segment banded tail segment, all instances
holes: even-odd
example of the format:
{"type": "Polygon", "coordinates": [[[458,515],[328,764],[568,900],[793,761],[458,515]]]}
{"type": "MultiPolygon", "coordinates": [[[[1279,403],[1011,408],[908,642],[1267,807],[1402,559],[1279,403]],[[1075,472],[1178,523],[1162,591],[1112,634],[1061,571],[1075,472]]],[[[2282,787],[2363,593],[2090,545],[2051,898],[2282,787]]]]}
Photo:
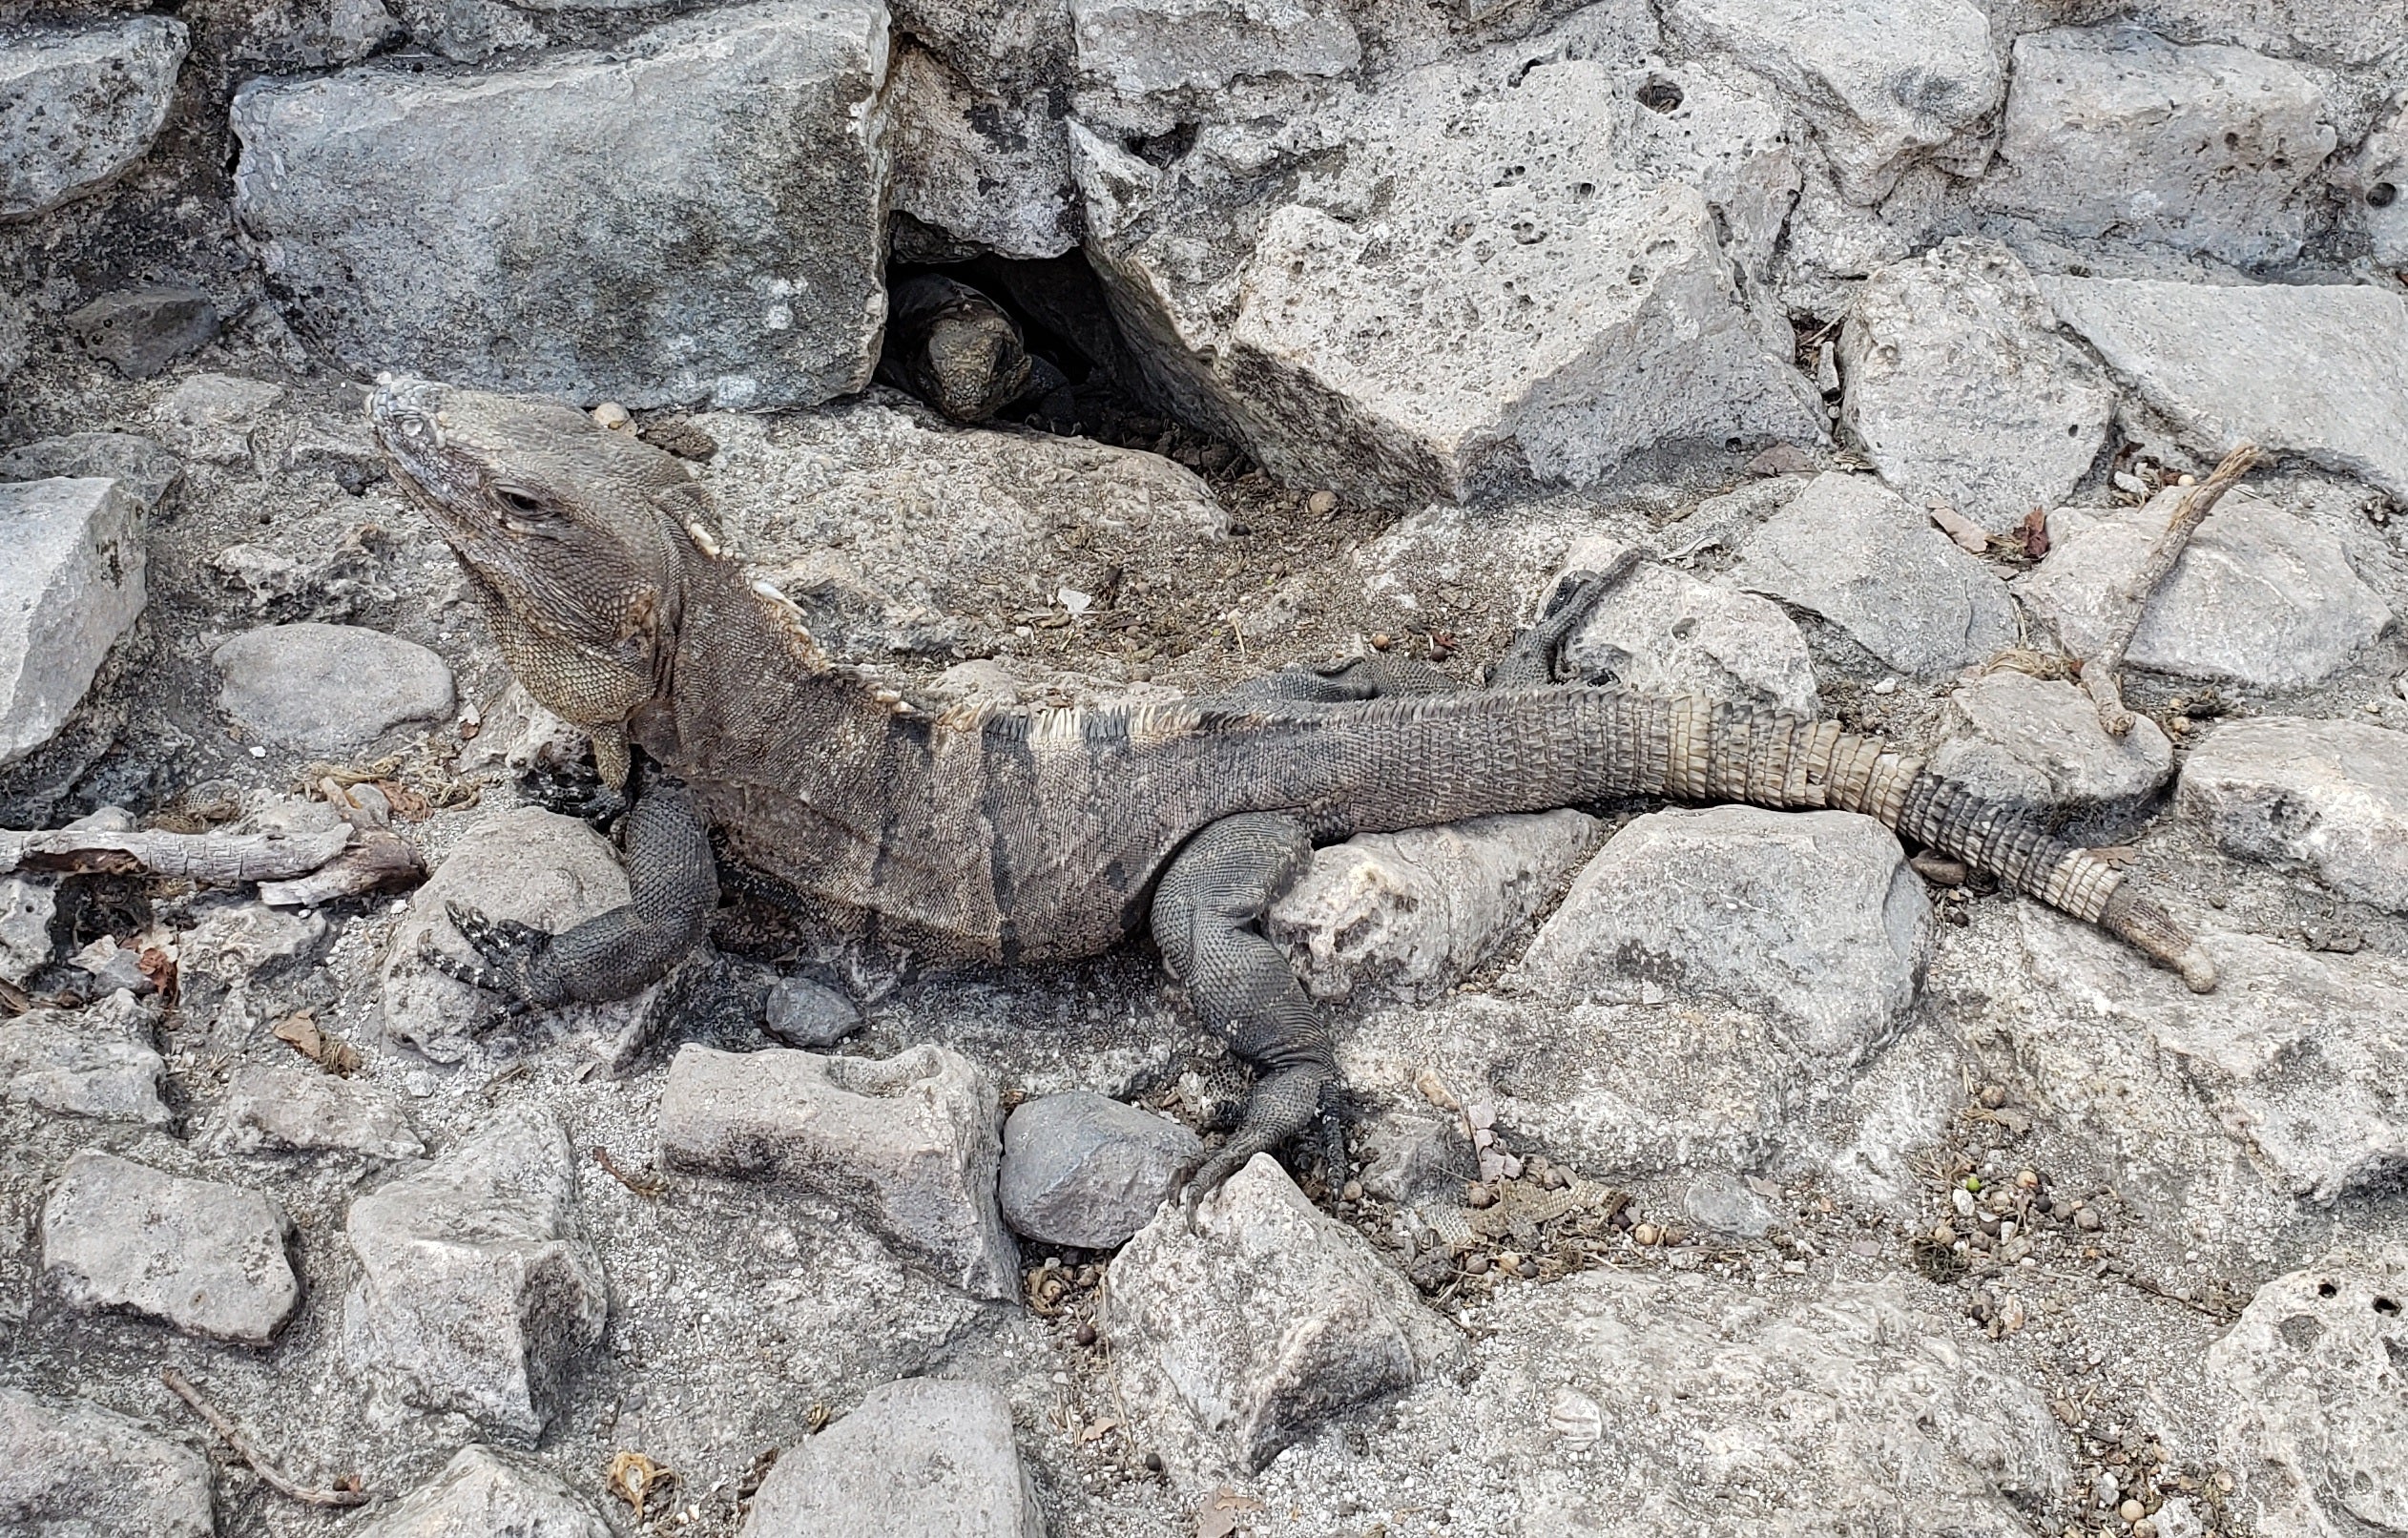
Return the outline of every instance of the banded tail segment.
{"type": "Polygon", "coordinates": [[[1928,772],[1921,757],[1895,752],[1879,739],[1845,733],[1834,722],[1817,722],[1713,702],[1694,696],[1625,696],[1624,709],[1634,713],[1648,768],[1635,788],[1692,801],[1740,801],[1775,808],[1830,808],[1869,814],[1897,832],[2076,917],[2098,925],[2178,973],[2193,990],[2205,992],[2216,985],[2215,967],[2182,927],[2106,861],[2051,834],[2026,810],[1984,800],[1964,785],[1928,772]]]}

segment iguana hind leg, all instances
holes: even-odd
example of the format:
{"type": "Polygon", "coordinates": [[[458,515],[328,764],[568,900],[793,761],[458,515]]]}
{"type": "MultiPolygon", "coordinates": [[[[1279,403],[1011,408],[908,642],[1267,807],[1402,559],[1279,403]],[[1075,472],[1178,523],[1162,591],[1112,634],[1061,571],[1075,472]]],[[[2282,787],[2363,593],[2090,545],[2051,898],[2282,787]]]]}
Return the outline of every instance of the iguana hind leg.
{"type": "Polygon", "coordinates": [[[463,963],[423,942],[421,957],[428,966],[478,987],[506,994],[510,1011],[577,1002],[601,1002],[631,996],[668,973],[702,939],[719,894],[707,831],[691,796],[681,784],[665,779],[647,787],[626,818],[624,841],[632,901],[553,935],[515,921],[496,921],[456,904],[449,910],[454,925],[482,959],[482,965],[463,963]]]}
{"type": "Polygon", "coordinates": [[[1260,930],[1262,915],[1309,865],[1313,845],[1303,821],[1282,814],[1254,813],[1224,818],[1200,831],[1181,848],[1163,877],[1152,905],[1152,927],[1168,969],[1186,987],[1199,1018],[1257,1071],[1239,1127],[1192,1176],[1191,1190],[1209,1193],[1256,1154],[1273,1150],[1320,1118],[1332,1180],[1344,1179],[1343,1136],[1335,1109],[1339,1078],[1327,1029],[1283,955],[1260,930]]]}
{"type": "Polygon", "coordinates": [[[1593,613],[1598,603],[1637,567],[1643,553],[1634,547],[1619,551],[1599,572],[1567,572],[1559,580],[1536,621],[1519,633],[1503,657],[1490,669],[1487,680],[1489,688],[1541,686],[1558,682],[1562,651],[1593,613]]]}

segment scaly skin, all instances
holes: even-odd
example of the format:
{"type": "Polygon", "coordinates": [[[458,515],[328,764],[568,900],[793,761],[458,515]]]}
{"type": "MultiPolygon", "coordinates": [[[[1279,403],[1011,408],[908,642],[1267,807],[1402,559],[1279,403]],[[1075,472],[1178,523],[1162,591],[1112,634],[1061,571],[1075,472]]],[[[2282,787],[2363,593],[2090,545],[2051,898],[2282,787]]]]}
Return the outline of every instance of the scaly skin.
{"type": "MultiPolygon", "coordinates": [[[[1376,660],[1326,672],[1297,669],[1222,700],[1087,710],[929,713],[822,655],[789,604],[714,554],[697,523],[702,504],[683,463],[566,407],[405,380],[374,393],[369,418],[399,479],[426,508],[486,599],[509,662],[532,696],[594,736],[606,777],[623,778],[630,741],[681,783],[697,818],[717,828],[737,858],[798,889],[836,925],[938,954],[1006,962],[1092,955],[1148,925],[1204,1019],[1264,1073],[1236,1134],[1198,1182],[1206,1185],[1331,1108],[1339,1080],[1325,1030],[1258,925],[1315,844],[1351,836],[1637,795],[1852,810],[2119,935],[2204,991],[2214,969],[2181,928],[2103,860],[2056,839],[2025,813],[1986,804],[1879,742],[1823,724],[1674,696],[1553,682],[1556,653],[1606,579],[1568,581],[1482,691],[1446,691],[1434,674],[1376,660]]],[[[606,966],[611,988],[631,991],[673,965],[709,904],[689,874],[647,914],[606,915],[555,939],[471,934],[509,990],[532,1003],[592,995],[593,983],[567,976],[606,966]]],[[[663,848],[692,840],[650,828],[663,848]]]]}

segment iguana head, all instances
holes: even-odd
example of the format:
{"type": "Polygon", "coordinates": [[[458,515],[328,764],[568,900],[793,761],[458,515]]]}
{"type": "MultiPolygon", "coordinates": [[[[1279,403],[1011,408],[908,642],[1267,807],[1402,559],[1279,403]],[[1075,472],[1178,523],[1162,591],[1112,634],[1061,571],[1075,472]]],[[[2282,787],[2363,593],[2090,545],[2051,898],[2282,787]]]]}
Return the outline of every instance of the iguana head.
{"type": "Polygon", "coordinates": [[[976,423],[993,416],[1027,384],[1032,366],[1016,328],[999,310],[962,310],[939,316],[928,327],[923,350],[907,364],[914,385],[926,401],[955,422],[976,423]]]}
{"type": "Polygon", "coordinates": [[[674,629],[685,527],[700,510],[700,497],[681,461],[560,403],[457,388],[426,381],[387,378],[370,394],[367,409],[371,428],[395,475],[426,510],[482,592],[506,656],[529,693],[568,720],[591,728],[615,725],[654,694],[665,637],[674,629]]]}

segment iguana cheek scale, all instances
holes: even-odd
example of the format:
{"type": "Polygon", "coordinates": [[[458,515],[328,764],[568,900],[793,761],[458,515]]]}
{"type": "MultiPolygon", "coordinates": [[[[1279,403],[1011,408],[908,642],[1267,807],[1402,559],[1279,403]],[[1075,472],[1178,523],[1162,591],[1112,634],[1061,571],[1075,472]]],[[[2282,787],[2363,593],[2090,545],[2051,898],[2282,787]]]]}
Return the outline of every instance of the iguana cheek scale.
{"type": "Polygon", "coordinates": [[[699,938],[717,895],[706,823],[737,859],[801,891],[834,924],[937,954],[1008,963],[1092,955],[1148,925],[1199,1013],[1260,1075],[1240,1127],[1197,1178],[1207,1186],[1326,1110],[1339,1081],[1325,1029],[1259,921],[1309,861],[1313,845],[1351,836],[1633,796],[1855,811],[2121,937],[2205,991],[2215,970],[2189,935],[2109,863],[2055,837],[2025,811],[1989,803],[1879,740],[1822,723],[1675,696],[1553,682],[1556,654],[1605,589],[1604,576],[1569,577],[1481,691],[1461,690],[1434,671],[1380,657],[1333,671],[1289,670],[1218,700],[1060,710],[925,710],[821,652],[792,607],[691,532],[701,504],[684,464],[563,405],[391,380],[371,395],[369,420],[394,468],[470,572],[511,669],[535,698],[593,734],[605,779],[623,782],[631,742],[675,779],[638,798],[626,832],[633,902],[556,937],[461,914],[463,932],[491,965],[474,975],[529,1005],[625,995],[659,977],[699,938]]]}

